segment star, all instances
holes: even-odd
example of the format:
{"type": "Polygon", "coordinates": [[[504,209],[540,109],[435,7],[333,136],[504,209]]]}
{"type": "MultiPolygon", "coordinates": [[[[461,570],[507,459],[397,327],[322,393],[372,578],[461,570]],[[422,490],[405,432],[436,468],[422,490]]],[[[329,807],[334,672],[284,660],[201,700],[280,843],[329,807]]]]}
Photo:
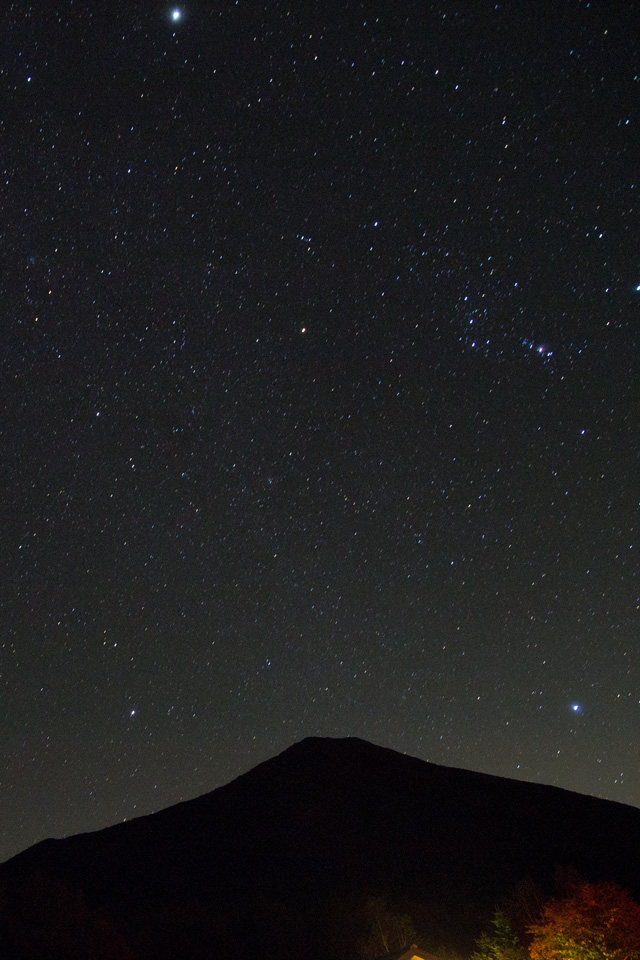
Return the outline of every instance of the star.
{"type": "MultiPolygon", "coordinates": [[[[537,39],[536,5],[469,5],[459,40],[436,68],[450,15],[425,39],[417,3],[401,18],[340,21],[340,58],[331,47],[331,9],[321,4],[311,24],[291,26],[279,0],[263,0],[249,28],[243,3],[177,2],[137,6],[116,44],[121,70],[112,64],[113,5],[96,3],[56,52],[64,78],[80,89],[87,73],[77,45],[92,50],[92,110],[85,117],[60,99],[59,70],[46,70],[34,51],[50,44],[46,19],[13,18],[8,67],[31,110],[16,111],[5,166],[34,184],[29,204],[19,175],[2,177],[6,232],[17,239],[5,257],[3,364],[17,390],[5,410],[2,487],[12,575],[5,584],[16,623],[1,638],[0,796],[9,783],[14,797],[0,821],[0,862],[43,836],[80,832],[121,819],[221,785],[308,735],[357,736],[446,764],[523,777],[640,806],[629,646],[636,601],[633,519],[638,497],[619,438],[635,439],[637,428],[621,400],[637,390],[627,315],[640,301],[640,266],[624,232],[632,216],[638,169],[621,109],[633,95],[633,74],[607,70],[598,81],[599,123],[591,130],[589,103],[579,95],[583,67],[566,56],[564,5],[545,13],[550,28],[537,39]],[[555,145],[565,111],[543,112],[557,100],[558,75],[577,129],[558,160],[581,184],[558,192],[555,145]],[[483,67],[487,98],[463,82],[469,57],[484,57],[483,36],[495,33],[498,12],[502,34],[483,67]],[[546,713],[563,752],[571,743],[572,763],[556,765],[531,716],[546,713]],[[90,782],[113,781],[89,808],[82,784],[61,774],[77,758],[90,782]],[[489,690],[505,685],[501,711],[470,697],[469,677],[489,690]],[[512,44],[528,51],[532,36],[543,70],[532,87],[525,54],[511,63],[512,44]],[[412,139],[418,103],[437,108],[438,119],[412,139]],[[144,775],[134,800],[125,773],[134,751],[144,775]],[[43,809],[37,784],[60,777],[63,787],[43,809]],[[302,111],[312,137],[303,145],[291,111],[302,111]],[[110,115],[121,100],[118,137],[99,121],[110,115]],[[611,157],[615,138],[615,177],[604,177],[599,164],[611,157]],[[238,37],[250,37],[252,56],[238,57],[238,37]],[[128,69],[140,45],[153,61],[128,69]],[[233,91],[224,88],[223,63],[233,64],[233,91]],[[389,691],[405,697],[400,713],[389,706],[389,691]],[[145,790],[162,776],[156,803],[145,790]]],[[[600,24],[583,10],[574,16],[585,45],[601,50],[600,24]]]]}

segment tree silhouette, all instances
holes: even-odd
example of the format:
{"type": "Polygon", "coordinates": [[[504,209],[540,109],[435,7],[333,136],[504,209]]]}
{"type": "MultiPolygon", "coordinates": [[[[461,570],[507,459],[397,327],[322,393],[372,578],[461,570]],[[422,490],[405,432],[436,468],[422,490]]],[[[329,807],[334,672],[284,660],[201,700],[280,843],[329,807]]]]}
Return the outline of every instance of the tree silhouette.
{"type": "Polygon", "coordinates": [[[133,960],[133,954],[122,935],[115,930],[107,916],[98,909],[88,907],[81,891],[65,884],[58,878],[36,870],[21,885],[7,914],[5,934],[13,945],[8,955],[17,960],[41,960],[88,960],[133,960]]]}
{"type": "Polygon", "coordinates": [[[360,943],[360,950],[363,956],[378,956],[401,948],[411,943],[415,937],[415,931],[410,916],[391,910],[383,898],[370,897],[365,903],[363,920],[367,933],[360,943]]]}

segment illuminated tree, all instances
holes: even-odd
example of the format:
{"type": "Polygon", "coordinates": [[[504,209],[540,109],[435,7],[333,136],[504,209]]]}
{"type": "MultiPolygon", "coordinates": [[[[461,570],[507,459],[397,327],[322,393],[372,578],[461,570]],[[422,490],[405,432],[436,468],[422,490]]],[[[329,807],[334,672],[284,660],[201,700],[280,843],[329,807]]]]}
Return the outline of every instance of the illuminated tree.
{"type": "Polygon", "coordinates": [[[551,901],[543,907],[540,923],[532,926],[529,930],[533,937],[529,950],[532,960],[640,960],[640,906],[634,902],[628,892],[611,883],[592,884],[582,883],[577,886],[572,894],[564,899],[551,901]]]}
{"type": "Polygon", "coordinates": [[[526,953],[519,941],[506,914],[501,910],[496,910],[492,922],[494,929],[493,935],[483,933],[477,941],[476,949],[469,960],[524,960],[526,953]]]}

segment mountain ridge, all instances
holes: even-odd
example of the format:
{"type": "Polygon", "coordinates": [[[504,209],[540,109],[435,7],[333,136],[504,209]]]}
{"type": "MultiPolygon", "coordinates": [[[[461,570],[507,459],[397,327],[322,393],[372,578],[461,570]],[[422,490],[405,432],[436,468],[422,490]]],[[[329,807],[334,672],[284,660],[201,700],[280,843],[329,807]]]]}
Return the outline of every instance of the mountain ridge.
{"type": "MultiPolygon", "coordinates": [[[[551,787],[435,764],[354,738],[306,738],[215,790],[148,815],[85,834],[45,840],[0,865],[0,883],[13,890],[35,871],[56,878],[71,888],[82,890],[87,903],[117,918],[143,917],[177,909],[245,917],[246,926],[265,902],[276,902],[295,916],[309,917],[336,901],[381,896],[396,903],[414,902],[432,905],[443,931],[477,930],[479,922],[526,876],[548,887],[558,866],[572,868],[591,880],[613,880],[640,896],[640,809],[551,787]]],[[[320,943],[309,945],[310,956],[323,955],[320,943]]]]}

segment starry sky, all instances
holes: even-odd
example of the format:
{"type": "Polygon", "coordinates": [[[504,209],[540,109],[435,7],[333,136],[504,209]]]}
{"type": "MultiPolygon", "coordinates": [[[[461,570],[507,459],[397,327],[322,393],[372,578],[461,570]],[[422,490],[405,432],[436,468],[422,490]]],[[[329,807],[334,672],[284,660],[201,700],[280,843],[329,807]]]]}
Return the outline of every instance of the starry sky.
{"type": "Polygon", "coordinates": [[[640,806],[640,654],[638,633],[640,68],[635,4],[607,2],[361,2],[357,0],[190,0],[184,4],[5,3],[1,18],[0,284],[2,309],[0,743],[0,860],[47,836],[89,831],[211,790],[307,735],[356,736],[435,762],[547,783],[640,806]]]}

